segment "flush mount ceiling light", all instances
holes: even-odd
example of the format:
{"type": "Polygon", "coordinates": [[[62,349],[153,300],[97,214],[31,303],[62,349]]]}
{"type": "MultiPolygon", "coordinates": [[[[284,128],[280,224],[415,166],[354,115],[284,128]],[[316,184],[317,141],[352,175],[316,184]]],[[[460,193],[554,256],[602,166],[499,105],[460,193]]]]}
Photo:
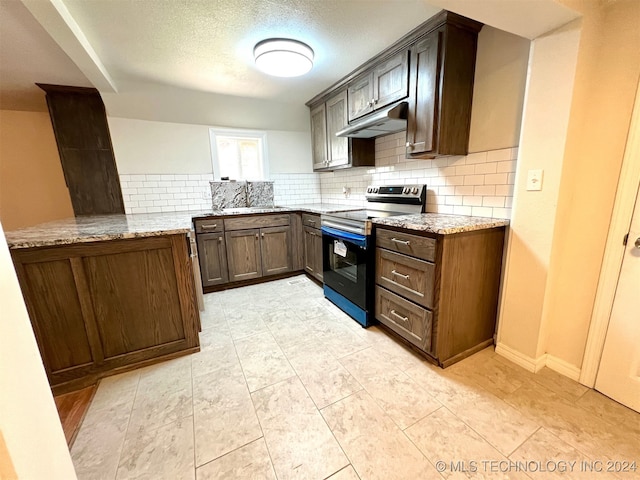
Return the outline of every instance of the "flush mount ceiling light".
{"type": "Polygon", "coordinates": [[[302,75],[310,71],[313,65],[314,52],[309,46],[301,42],[294,40],[279,38],[265,39],[254,46],[254,55],[256,66],[262,71],[270,75],[282,77],[293,77],[302,75]]]}

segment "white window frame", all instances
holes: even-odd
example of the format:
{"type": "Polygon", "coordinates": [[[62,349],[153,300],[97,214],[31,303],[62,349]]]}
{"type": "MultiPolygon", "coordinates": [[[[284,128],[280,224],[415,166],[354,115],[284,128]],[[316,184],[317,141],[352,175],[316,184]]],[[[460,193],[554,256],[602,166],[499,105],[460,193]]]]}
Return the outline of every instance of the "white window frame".
{"type": "MultiPolygon", "coordinates": [[[[214,178],[217,182],[221,180],[219,159],[218,157],[216,136],[230,136],[244,138],[260,139],[262,149],[263,175],[263,179],[250,179],[253,180],[269,180],[269,165],[267,141],[267,131],[241,129],[213,127],[209,129],[211,155],[214,178]]],[[[244,178],[234,180],[248,180],[244,178]]]]}

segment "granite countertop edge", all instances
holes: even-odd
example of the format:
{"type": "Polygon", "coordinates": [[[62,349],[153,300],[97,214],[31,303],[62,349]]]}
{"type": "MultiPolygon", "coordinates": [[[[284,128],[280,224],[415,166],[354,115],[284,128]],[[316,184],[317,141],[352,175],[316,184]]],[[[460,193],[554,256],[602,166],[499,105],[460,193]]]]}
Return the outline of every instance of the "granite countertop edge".
{"type": "Polygon", "coordinates": [[[378,218],[371,220],[374,224],[382,226],[391,226],[411,230],[443,235],[447,235],[503,227],[509,225],[509,220],[503,219],[497,219],[486,217],[477,217],[458,215],[427,213],[422,214],[407,215],[385,218],[378,218]]]}
{"type": "Polygon", "coordinates": [[[193,228],[193,219],[221,216],[236,216],[261,214],[302,212],[319,214],[360,209],[360,207],[325,204],[303,204],[283,207],[249,207],[220,210],[203,210],[147,214],[128,214],[102,215],[66,218],[16,230],[4,232],[9,249],[21,249],[67,245],[124,239],[140,238],[190,233],[193,228]]]}

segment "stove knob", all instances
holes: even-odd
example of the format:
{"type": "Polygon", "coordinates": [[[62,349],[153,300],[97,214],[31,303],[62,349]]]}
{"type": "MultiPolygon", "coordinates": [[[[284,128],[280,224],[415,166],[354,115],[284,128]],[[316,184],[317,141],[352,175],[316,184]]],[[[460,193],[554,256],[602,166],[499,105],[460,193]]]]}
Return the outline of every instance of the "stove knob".
{"type": "Polygon", "coordinates": [[[372,188],[370,187],[367,188],[367,193],[371,193],[372,192],[372,188]]]}
{"type": "Polygon", "coordinates": [[[417,187],[414,187],[411,189],[411,193],[415,195],[418,194],[419,190],[417,187]]]}
{"type": "Polygon", "coordinates": [[[377,187],[373,187],[373,193],[376,193],[377,194],[379,190],[379,188],[377,187]]]}
{"type": "Polygon", "coordinates": [[[401,193],[405,194],[409,194],[410,193],[410,189],[408,187],[404,187],[403,192],[401,193]]]}

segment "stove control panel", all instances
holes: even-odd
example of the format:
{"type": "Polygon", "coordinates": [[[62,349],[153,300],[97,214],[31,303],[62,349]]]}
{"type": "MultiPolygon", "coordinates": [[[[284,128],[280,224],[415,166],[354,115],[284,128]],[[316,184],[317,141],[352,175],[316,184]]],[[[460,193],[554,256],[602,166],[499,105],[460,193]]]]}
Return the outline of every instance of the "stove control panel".
{"type": "Polygon", "coordinates": [[[366,188],[367,198],[373,198],[377,197],[382,198],[389,198],[398,197],[403,198],[414,197],[421,198],[426,189],[426,185],[402,185],[400,186],[370,186],[366,188]]]}

